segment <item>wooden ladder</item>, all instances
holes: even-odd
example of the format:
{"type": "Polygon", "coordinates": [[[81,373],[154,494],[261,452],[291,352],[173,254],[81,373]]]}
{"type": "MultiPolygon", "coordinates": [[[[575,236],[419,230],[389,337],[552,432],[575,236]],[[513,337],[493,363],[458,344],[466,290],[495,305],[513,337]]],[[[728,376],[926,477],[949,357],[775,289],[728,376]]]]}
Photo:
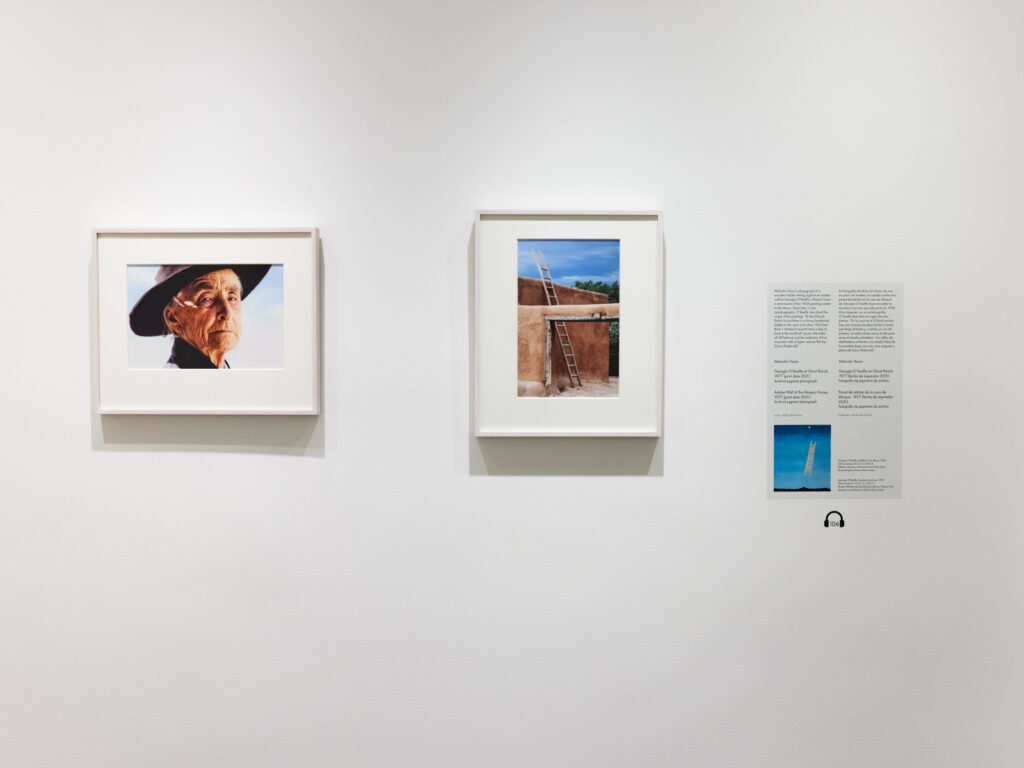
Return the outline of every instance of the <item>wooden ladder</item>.
{"type": "Polygon", "coordinates": [[[814,441],[810,441],[809,445],[809,449],[805,466],[804,475],[810,475],[812,474],[816,443],[814,441]]]}
{"type": "MultiPolygon", "coordinates": [[[[557,341],[570,376],[570,382],[573,387],[582,387],[582,382],[571,341],[565,321],[559,320],[552,321],[555,328],[557,341]]],[[[540,251],[531,248],[531,252],[538,267],[545,293],[548,305],[559,305],[557,294],[545,259],[540,251]]]]}

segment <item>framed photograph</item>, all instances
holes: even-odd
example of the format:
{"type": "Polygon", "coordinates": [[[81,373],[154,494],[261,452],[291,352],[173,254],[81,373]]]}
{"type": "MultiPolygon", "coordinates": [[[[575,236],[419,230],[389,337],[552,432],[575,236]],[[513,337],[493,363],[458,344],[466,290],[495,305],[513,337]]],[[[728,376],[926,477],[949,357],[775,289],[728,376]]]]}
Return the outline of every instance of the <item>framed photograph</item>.
{"type": "Polygon", "coordinates": [[[319,324],[318,229],[152,230],[103,229],[94,231],[96,387],[99,414],[283,414],[316,415],[319,411],[319,324]]]}
{"type": "Polygon", "coordinates": [[[479,436],[660,436],[662,431],[663,277],[662,221],[660,212],[536,212],[480,211],[476,216],[475,434],[479,436]]]}

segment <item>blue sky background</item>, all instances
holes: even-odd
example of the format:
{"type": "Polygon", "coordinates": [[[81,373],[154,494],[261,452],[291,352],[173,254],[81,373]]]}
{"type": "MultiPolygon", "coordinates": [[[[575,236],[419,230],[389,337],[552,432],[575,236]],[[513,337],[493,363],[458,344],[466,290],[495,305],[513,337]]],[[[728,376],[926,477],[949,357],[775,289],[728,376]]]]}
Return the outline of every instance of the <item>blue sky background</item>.
{"type": "Polygon", "coordinates": [[[518,276],[540,279],[538,269],[531,253],[531,248],[540,250],[549,267],[553,282],[571,287],[576,281],[602,281],[610,284],[619,280],[619,258],[620,244],[618,240],[533,240],[519,239],[518,244],[518,276]]]}
{"type": "MultiPolygon", "coordinates": [[[[273,265],[264,278],[242,302],[242,331],[238,346],[228,354],[226,359],[233,369],[283,369],[283,265],[273,265]]],[[[162,368],[170,354],[172,337],[140,337],[131,332],[126,323],[128,338],[128,368],[137,369],[162,368]]],[[[127,269],[127,313],[143,293],[154,285],[159,265],[129,265],[127,269]]]]}
{"type": "Polygon", "coordinates": [[[831,425],[774,425],[774,489],[830,488],[831,444],[831,425]],[[803,473],[811,440],[816,443],[814,461],[811,475],[805,477],[803,473]]]}

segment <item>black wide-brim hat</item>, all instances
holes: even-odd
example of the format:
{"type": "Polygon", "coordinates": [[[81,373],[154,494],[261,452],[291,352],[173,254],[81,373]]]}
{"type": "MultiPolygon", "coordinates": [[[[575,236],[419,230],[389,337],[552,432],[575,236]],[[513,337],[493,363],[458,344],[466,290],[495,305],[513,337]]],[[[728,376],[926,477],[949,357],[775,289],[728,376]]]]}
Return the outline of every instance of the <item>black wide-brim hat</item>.
{"type": "Polygon", "coordinates": [[[236,273],[242,285],[242,297],[243,301],[269,271],[271,264],[241,264],[203,265],[162,265],[156,274],[156,284],[141,296],[129,313],[129,322],[131,330],[138,336],[157,336],[163,334],[165,326],[163,310],[178,292],[196,278],[209,273],[229,268],[236,273]]]}

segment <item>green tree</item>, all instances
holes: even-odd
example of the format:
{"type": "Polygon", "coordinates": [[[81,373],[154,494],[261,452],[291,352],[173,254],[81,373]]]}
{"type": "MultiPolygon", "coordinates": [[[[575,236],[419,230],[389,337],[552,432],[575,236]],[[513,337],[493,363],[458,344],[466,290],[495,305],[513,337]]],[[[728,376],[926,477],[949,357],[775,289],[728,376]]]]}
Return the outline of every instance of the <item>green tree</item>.
{"type": "MultiPolygon", "coordinates": [[[[573,284],[575,288],[604,294],[609,296],[609,303],[619,303],[619,282],[616,281],[610,284],[603,281],[577,281],[573,284]]],[[[609,329],[610,341],[614,344],[618,343],[619,337],[619,321],[613,321],[609,323],[609,329]]]]}
{"type": "Polygon", "coordinates": [[[608,283],[603,281],[577,281],[573,284],[575,288],[595,292],[602,293],[609,296],[609,303],[619,303],[619,282],[608,283]]]}

